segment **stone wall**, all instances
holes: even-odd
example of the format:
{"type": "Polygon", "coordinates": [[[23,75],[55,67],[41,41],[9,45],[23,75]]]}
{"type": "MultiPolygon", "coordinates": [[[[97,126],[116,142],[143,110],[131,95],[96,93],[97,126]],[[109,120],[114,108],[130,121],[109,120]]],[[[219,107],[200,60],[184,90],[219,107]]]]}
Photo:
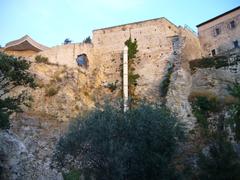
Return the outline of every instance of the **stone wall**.
{"type": "Polygon", "coordinates": [[[159,86],[166,70],[166,66],[172,57],[174,52],[173,47],[173,39],[177,36],[184,36],[188,42],[184,51],[184,55],[189,59],[200,57],[199,42],[196,36],[191,32],[183,28],[178,27],[166,19],[164,18],[159,18],[140,22],[123,25],[96,30],[93,31],[93,37],[92,44],[72,44],[57,46],[39,53],[39,55],[48,57],[50,62],[81,69],[83,68],[78,67],[76,61],[77,55],[84,53],[86,54],[89,60],[89,68],[85,70],[88,78],[94,77],[94,73],[97,73],[101,75],[101,81],[98,82],[98,86],[105,86],[110,83],[116,83],[118,89],[122,89],[120,66],[122,63],[122,53],[125,41],[130,37],[137,40],[138,48],[139,52],[137,53],[136,64],[136,73],[140,75],[140,76],[136,90],[136,95],[142,98],[146,97],[150,100],[155,100],[159,95],[159,86]],[[189,56],[188,51],[192,51],[189,56]]]}
{"type": "Polygon", "coordinates": [[[198,27],[199,35],[199,37],[204,54],[204,56],[208,56],[213,54],[212,53],[211,51],[215,49],[216,53],[218,54],[228,50],[230,50],[234,48],[233,40],[234,41],[238,40],[240,46],[240,9],[239,9],[235,11],[223,16],[205,24],[198,27]],[[231,28],[230,25],[230,21],[234,21],[236,26],[235,28],[231,28]],[[220,33],[218,36],[215,31],[218,27],[220,29],[220,33]]]}
{"type": "Polygon", "coordinates": [[[165,70],[165,67],[172,53],[172,37],[178,35],[179,31],[178,27],[173,24],[164,18],[159,18],[161,19],[156,19],[142,22],[118,26],[115,27],[102,29],[93,31],[93,40],[94,48],[99,60],[104,64],[109,66],[109,70],[114,72],[112,75],[109,71],[110,77],[109,75],[110,81],[118,80],[121,81],[120,73],[115,73],[119,67],[122,62],[121,58],[121,54],[124,46],[124,42],[131,36],[132,40],[137,40],[138,48],[136,71],[140,76],[136,90],[136,94],[140,97],[148,97],[148,99],[156,99],[159,94],[159,85],[165,70]],[[112,63],[113,58],[115,61],[112,63]]]}
{"type": "Polygon", "coordinates": [[[93,60],[94,59],[92,49],[92,44],[75,43],[75,44],[60,45],[46,50],[39,53],[37,54],[46,57],[48,57],[50,63],[55,63],[61,65],[65,65],[69,67],[78,67],[76,61],[77,56],[84,53],[88,55],[89,62],[90,68],[93,63],[94,63],[93,60]]]}
{"type": "MultiPolygon", "coordinates": [[[[180,33],[182,38],[183,36],[184,40],[184,46],[181,52],[181,56],[183,60],[190,61],[192,60],[201,58],[203,54],[201,47],[200,42],[196,34],[195,34],[190,30],[186,28],[180,27],[180,33]]],[[[182,61],[182,63],[184,62],[186,61],[182,61]]]]}
{"type": "Polygon", "coordinates": [[[38,52],[30,50],[18,51],[5,50],[5,52],[3,49],[3,52],[9,55],[12,55],[18,57],[22,57],[29,58],[37,54],[38,52]]]}

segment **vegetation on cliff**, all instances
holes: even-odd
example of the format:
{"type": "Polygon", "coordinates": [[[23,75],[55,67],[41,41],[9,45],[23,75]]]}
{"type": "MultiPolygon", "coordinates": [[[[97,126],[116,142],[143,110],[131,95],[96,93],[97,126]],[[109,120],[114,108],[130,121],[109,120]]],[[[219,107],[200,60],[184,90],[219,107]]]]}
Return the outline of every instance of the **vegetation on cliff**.
{"type": "Polygon", "coordinates": [[[237,151],[236,146],[239,141],[239,136],[240,128],[239,124],[240,120],[240,84],[236,83],[229,87],[230,94],[236,99],[230,104],[226,103],[220,100],[219,97],[212,95],[205,95],[201,94],[190,97],[192,104],[193,112],[197,120],[200,130],[202,138],[205,144],[205,148],[200,150],[198,157],[197,163],[198,167],[195,172],[197,175],[198,179],[208,179],[212,180],[217,179],[231,179],[235,180],[239,179],[240,173],[239,174],[240,164],[240,157],[237,151]]]}
{"type": "Polygon", "coordinates": [[[193,60],[189,62],[192,75],[196,70],[198,68],[213,68],[217,69],[219,68],[226,67],[230,66],[235,65],[240,62],[240,55],[236,55],[235,57],[227,56],[221,56],[207,57],[200,59],[193,60]]]}
{"type": "Polygon", "coordinates": [[[13,112],[17,112],[21,110],[20,105],[28,98],[24,92],[23,92],[18,95],[9,97],[8,94],[11,91],[15,88],[19,86],[28,86],[33,88],[35,87],[35,83],[34,78],[32,74],[28,72],[29,66],[30,68],[30,63],[22,58],[18,58],[1,53],[0,54],[0,128],[5,129],[10,127],[9,118],[9,117],[13,112]]]}
{"type": "Polygon", "coordinates": [[[57,147],[57,151],[55,156],[60,166],[67,166],[69,162],[67,161],[68,157],[72,157],[72,161],[70,162],[71,168],[79,168],[83,174],[90,174],[97,179],[119,180],[124,179],[144,179],[148,180],[161,179],[171,179],[176,178],[176,172],[172,162],[175,153],[179,143],[183,138],[183,128],[177,121],[166,109],[143,104],[123,114],[121,109],[106,105],[102,110],[98,109],[93,111],[82,117],[80,117],[73,121],[67,133],[60,140],[57,147]]]}
{"type": "Polygon", "coordinates": [[[128,48],[128,78],[129,94],[131,98],[131,103],[130,105],[134,104],[137,98],[134,92],[135,92],[136,87],[138,83],[137,82],[138,78],[139,80],[140,75],[135,73],[136,57],[137,52],[138,54],[138,49],[137,40],[132,41],[132,40],[131,36],[126,42],[125,40],[125,44],[128,48]]]}

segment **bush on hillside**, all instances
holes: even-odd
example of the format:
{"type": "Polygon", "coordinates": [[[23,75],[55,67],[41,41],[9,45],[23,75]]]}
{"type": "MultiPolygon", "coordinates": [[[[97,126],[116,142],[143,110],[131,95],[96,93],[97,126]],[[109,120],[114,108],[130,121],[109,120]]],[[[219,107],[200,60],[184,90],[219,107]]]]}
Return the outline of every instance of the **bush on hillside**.
{"type": "Polygon", "coordinates": [[[80,117],[71,123],[69,130],[60,140],[57,146],[55,157],[59,165],[64,166],[68,164],[66,159],[71,156],[77,162],[77,166],[81,172],[85,172],[89,173],[97,179],[120,180],[129,179],[127,180],[138,179],[146,180],[161,179],[174,179],[176,174],[172,162],[178,143],[183,138],[183,128],[169,112],[164,108],[159,108],[148,105],[142,105],[137,108],[130,110],[124,114],[121,110],[108,105],[101,110],[97,109],[89,113],[83,117],[80,117]]]}
{"type": "Polygon", "coordinates": [[[198,172],[198,176],[200,180],[228,180],[226,179],[234,180],[238,180],[240,176],[240,158],[234,149],[232,144],[222,137],[218,137],[216,140],[209,145],[209,152],[204,154],[205,153],[200,153],[198,162],[197,163],[199,168],[198,172]]]}
{"type": "Polygon", "coordinates": [[[38,63],[43,63],[48,64],[49,62],[48,58],[46,57],[40,56],[42,55],[37,55],[35,58],[35,62],[38,63]]]}
{"type": "Polygon", "coordinates": [[[0,129],[6,129],[10,127],[9,118],[12,113],[21,111],[20,105],[24,103],[24,101],[28,99],[29,97],[23,92],[18,95],[14,97],[9,97],[9,93],[14,89],[20,86],[30,87],[33,88],[36,86],[34,78],[34,76],[28,71],[30,66],[30,62],[26,61],[25,59],[13,57],[3,53],[0,53],[0,129]]]}

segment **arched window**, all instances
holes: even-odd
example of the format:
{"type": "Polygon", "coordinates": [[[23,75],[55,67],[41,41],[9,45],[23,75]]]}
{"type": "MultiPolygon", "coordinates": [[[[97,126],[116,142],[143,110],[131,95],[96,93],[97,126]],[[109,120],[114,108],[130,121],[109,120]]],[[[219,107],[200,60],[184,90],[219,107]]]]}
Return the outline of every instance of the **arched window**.
{"type": "Polygon", "coordinates": [[[78,65],[79,66],[84,68],[88,68],[88,59],[86,54],[81,54],[79,55],[78,55],[76,60],[78,65]]]}

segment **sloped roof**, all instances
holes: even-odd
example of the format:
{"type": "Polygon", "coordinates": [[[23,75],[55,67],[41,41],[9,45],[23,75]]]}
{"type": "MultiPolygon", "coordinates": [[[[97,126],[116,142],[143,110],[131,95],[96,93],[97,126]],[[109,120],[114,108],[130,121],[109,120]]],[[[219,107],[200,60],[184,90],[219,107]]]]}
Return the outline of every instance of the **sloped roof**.
{"type": "Polygon", "coordinates": [[[37,51],[37,52],[42,51],[47,49],[49,48],[45,46],[41,44],[40,44],[32,39],[32,38],[27,35],[26,35],[21,38],[10,42],[6,44],[5,48],[3,49],[7,50],[11,50],[20,51],[28,50],[37,51]]]}

